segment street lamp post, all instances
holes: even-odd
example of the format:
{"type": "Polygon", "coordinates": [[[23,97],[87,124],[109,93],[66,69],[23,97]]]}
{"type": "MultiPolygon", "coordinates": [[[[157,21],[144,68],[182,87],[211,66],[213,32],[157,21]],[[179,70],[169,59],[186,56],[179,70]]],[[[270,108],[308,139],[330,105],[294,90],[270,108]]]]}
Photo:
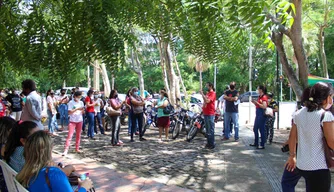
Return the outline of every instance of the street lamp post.
{"type": "Polygon", "coordinates": [[[280,86],[278,86],[282,83],[280,83],[279,62],[279,57],[278,52],[276,47],[276,71],[277,75],[276,73],[277,77],[276,83],[277,91],[277,98],[278,104],[279,108],[278,106],[277,119],[277,129],[279,129],[279,115],[280,111],[279,113],[280,109],[280,86]]]}

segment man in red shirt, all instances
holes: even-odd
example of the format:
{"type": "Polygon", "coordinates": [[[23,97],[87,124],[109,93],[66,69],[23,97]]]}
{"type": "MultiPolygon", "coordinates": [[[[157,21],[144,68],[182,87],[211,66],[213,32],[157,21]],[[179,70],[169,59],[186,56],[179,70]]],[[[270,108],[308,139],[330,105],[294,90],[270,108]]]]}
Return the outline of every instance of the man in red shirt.
{"type": "Polygon", "coordinates": [[[206,95],[203,94],[203,91],[199,91],[202,96],[204,101],[203,108],[204,119],[206,128],[207,139],[207,143],[205,147],[209,149],[213,149],[215,148],[215,144],[214,131],[215,125],[214,121],[215,115],[215,108],[216,94],[212,83],[208,82],[206,85],[205,89],[206,95]]]}

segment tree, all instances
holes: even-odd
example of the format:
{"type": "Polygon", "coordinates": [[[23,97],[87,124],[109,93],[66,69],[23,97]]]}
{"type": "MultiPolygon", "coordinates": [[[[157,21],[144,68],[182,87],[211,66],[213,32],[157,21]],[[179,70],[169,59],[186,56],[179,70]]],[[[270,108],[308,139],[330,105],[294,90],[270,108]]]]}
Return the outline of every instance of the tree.
{"type": "Polygon", "coordinates": [[[208,69],[210,65],[209,64],[202,61],[201,60],[200,58],[197,58],[192,55],[191,54],[188,58],[188,64],[191,68],[195,68],[196,71],[199,72],[200,76],[199,80],[200,82],[200,90],[202,90],[203,82],[202,73],[207,70],[208,70],[208,69]]]}

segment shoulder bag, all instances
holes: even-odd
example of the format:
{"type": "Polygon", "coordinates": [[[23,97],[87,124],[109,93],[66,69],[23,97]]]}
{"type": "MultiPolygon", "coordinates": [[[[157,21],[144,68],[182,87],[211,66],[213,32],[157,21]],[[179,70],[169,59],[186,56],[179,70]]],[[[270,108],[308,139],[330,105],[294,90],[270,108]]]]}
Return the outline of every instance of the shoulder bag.
{"type": "Polygon", "coordinates": [[[121,109],[116,110],[111,106],[111,102],[113,101],[109,100],[110,104],[110,106],[106,108],[106,113],[110,116],[117,116],[121,115],[121,109]]]}
{"type": "Polygon", "coordinates": [[[174,107],[170,104],[169,98],[168,100],[167,98],[168,104],[163,110],[163,113],[166,114],[170,114],[174,111],[174,107]]]}
{"type": "Polygon", "coordinates": [[[329,147],[328,145],[324,134],[322,122],[324,118],[326,112],[327,111],[323,112],[320,120],[320,124],[323,134],[323,143],[325,155],[326,161],[328,168],[333,168],[334,166],[334,150],[329,147]]]}

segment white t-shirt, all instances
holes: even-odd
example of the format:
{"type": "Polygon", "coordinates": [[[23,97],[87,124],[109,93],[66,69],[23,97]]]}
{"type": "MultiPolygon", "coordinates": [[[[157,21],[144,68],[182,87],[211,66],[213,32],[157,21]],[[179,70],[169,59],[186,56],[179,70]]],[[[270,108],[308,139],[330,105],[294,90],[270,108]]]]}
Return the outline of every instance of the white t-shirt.
{"type": "MultiPolygon", "coordinates": [[[[70,122],[76,122],[74,123],[81,122],[83,121],[82,111],[80,110],[78,110],[73,113],[74,114],[69,115],[70,117],[70,122]]],[[[76,101],[72,100],[68,103],[68,110],[72,110],[76,108],[80,108],[85,106],[84,105],[82,101],[74,102],[76,101]]]]}
{"type": "MultiPolygon", "coordinates": [[[[47,98],[47,103],[50,104],[51,104],[51,111],[54,113],[56,113],[55,102],[56,104],[57,100],[55,96],[53,97],[50,96],[50,94],[47,98]]],[[[49,107],[48,109],[50,110],[49,107]]]]}
{"type": "MultiPolygon", "coordinates": [[[[320,123],[321,116],[324,111],[323,109],[316,111],[308,112],[306,106],[295,113],[294,118],[294,122],[297,126],[298,141],[297,160],[297,167],[302,170],[309,171],[324,169],[329,169],[326,163],[323,142],[323,133],[321,128],[320,123]]],[[[331,112],[326,112],[323,119],[321,123],[334,121],[334,117],[331,112]]]]}
{"type": "Polygon", "coordinates": [[[99,105],[95,105],[94,107],[94,111],[98,113],[100,112],[100,107],[102,103],[102,101],[99,97],[96,101],[94,98],[94,102],[98,104],[99,105]]]}

